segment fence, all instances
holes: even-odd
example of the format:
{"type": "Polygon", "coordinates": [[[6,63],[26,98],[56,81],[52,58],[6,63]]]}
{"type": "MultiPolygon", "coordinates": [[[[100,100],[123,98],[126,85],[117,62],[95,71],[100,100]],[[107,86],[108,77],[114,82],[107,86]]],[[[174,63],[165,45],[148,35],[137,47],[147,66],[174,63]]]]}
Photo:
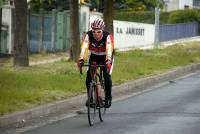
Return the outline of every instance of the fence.
{"type": "Polygon", "coordinates": [[[194,22],[190,23],[173,24],[161,25],[160,24],[159,31],[159,41],[161,42],[166,41],[175,40],[188,37],[198,36],[198,23],[194,22]]]}
{"type": "MultiPolygon", "coordinates": [[[[40,13],[35,14],[29,12],[28,17],[28,33],[27,31],[28,43],[29,51],[34,53],[35,52],[47,51],[50,52],[61,51],[65,51],[69,49],[70,47],[71,42],[70,37],[71,32],[70,31],[70,13],[69,11],[65,11],[59,12],[55,10],[54,10],[50,12],[45,12],[42,10],[40,10],[40,13]]],[[[3,6],[2,20],[4,24],[8,26],[7,31],[2,31],[2,38],[7,38],[7,40],[3,40],[3,45],[0,45],[0,52],[3,53],[12,54],[13,52],[14,40],[14,16],[15,12],[11,6],[7,5],[3,6]]],[[[79,20],[80,28],[80,39],[81,37],[83,32],[88,31],[89,25],[89,15],[90,17],[89,7],[85,5],[81,5],[80,8],[79,20]]]]}
{"type": "MultiPolygon", "coordinates": [[[[41,9],[40,14],[30,14],[29,23],[29,44],[29,48],[30,52],[37,52],[46,51],[50,52],[59,51],[65,51],[69,49],[70,47],[71,42],[70,37],[71,34],[70,29],[70,11],[65,11],[59,12],[55,10],[54,10],[50,12],[43,12],[41,9]]],[[[80,34],[80,38],[82,38],[82,33],[88,30],[89,26],[89,7],[87,6],[82,5],[80,8],[79,20],[80,34]]]]}
{"type": "Polygon", "coordinates": [[[41,11],[40,14],[30,14],[29,32],[29,41],[30,39],[29,45],[30,43],[29,48],[30,52],[36,52],[47,51],[51,52],[58,51],[64,51],[68,49],[70,45],[70,16],[69,11],[59,12],[58,12],[54,10],[54,11],[47,13],[45,13],[41,11]]]}

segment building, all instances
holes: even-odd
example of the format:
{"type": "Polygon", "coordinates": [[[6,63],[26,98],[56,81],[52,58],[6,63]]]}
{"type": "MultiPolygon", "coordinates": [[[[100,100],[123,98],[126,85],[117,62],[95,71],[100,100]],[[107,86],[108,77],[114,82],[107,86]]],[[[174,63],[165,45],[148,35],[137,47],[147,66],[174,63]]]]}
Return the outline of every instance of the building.
{"type": "Polygon", "coordinates": [[[164,11],[168,11],[179,10],[187,9],[200,8],[200,0],[164,0],[164,11]]]}
{"type": "Polygon", "coordinates": [[[193,0],[193,8],[197,8],[200,9],[200,0],[193,0]]]}

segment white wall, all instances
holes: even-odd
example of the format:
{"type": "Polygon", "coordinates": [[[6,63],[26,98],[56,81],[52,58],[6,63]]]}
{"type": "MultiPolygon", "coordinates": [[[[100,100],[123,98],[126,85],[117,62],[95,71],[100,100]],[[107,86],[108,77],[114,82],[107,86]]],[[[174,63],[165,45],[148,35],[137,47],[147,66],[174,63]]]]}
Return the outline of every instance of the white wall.
{"type": "Polygon", "coordinates": [[[124,21],[118,21],[114,20],[113,24],[114,26],[114,36],[115,48],[118,49],[136,48],[139,48],[152,47],[152,46],[154,42],[155,30],[155,26],[151,24],[136,23],[132,22],[124,21]]]}
{"type": "Polygon", "coordinates": [[[165,0],[166,2],[166,11],[171,11],[175,10],[184,9],[185,7],[186,6],[190,6],[188,7],[192,9],[193,7],[193,0],[165,0]]]}
{"type": "Polygon", "coordinates": [[[193,8],[193,0],[179,0],[179,9],[184,9],[185,5],[188,6],[190,7],[188,8],[193,8]]]}
{"type": "Polygon", "coordinates": [[[168,8],[165,10],[169,11],[178,10],[179,8],[179,0],[168,0],[166,8],[168,8]]]}

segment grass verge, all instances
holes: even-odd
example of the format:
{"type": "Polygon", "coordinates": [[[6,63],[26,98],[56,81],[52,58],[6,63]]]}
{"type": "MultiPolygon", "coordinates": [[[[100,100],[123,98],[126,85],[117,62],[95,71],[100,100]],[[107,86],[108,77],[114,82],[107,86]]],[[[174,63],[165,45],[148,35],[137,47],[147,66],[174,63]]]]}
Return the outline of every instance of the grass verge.
{"type": "MultiPolygon", "coordinates": [[[[76,67],[76,63],[63,60],[58,62],[48,64],[32,66],[24,68],[14,68],[10,66],[4,66],[0,67],[0,115],[8,113],[33,107],[39,105],[54,101],[68,98],[76,95],[81,94],[86,92],[85,87],[85,80],[86,74],[80,75],[76,67]]],[[[131,80],[137,79],[149,75],[161,72],[174,67],[186,65],[192,63],[196,63],[200,61],[200,42],[192,42],[185,45],[176,45],[172,46],[162,49],[142,50],[138,50],[123,52],[117,52],[115,58],[115,63],[113,72],[112,77],[114,85],[122,83],[131,80]]]]}

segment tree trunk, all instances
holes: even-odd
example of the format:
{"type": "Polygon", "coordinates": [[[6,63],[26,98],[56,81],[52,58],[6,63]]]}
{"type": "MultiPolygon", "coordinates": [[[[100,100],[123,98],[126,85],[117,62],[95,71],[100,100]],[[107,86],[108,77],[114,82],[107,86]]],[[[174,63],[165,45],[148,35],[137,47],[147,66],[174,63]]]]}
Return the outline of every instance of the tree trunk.
{"type": "Polygon", "coordinates": [[[110,31],[108,32],[113,33],[113,0],[104,0],[104,8],[103,13],[105,24],[106,25],[105,30],[110,31]]]}
{"type": "Polygon", "coordinates": [[[28,66],[29,64],[28,54],[27,37],[27,0],[14,0],[15,10],[15,19],[13,20],[14,22],[14,56],[14,66],[28,66]]]}
{"type": "Polygon", "coordinates": [[[71,51],[70,58],[71,60],[76,61],[78,59],[80,52],[80,39],[79,24],[79,5],[78,0],[70,0],[70,13],[71,11],[70,18],[70,23],[71,27],[70,25],[71,30],[70,28],[71,34],[71,49],[70,53],[71,51]]]}

